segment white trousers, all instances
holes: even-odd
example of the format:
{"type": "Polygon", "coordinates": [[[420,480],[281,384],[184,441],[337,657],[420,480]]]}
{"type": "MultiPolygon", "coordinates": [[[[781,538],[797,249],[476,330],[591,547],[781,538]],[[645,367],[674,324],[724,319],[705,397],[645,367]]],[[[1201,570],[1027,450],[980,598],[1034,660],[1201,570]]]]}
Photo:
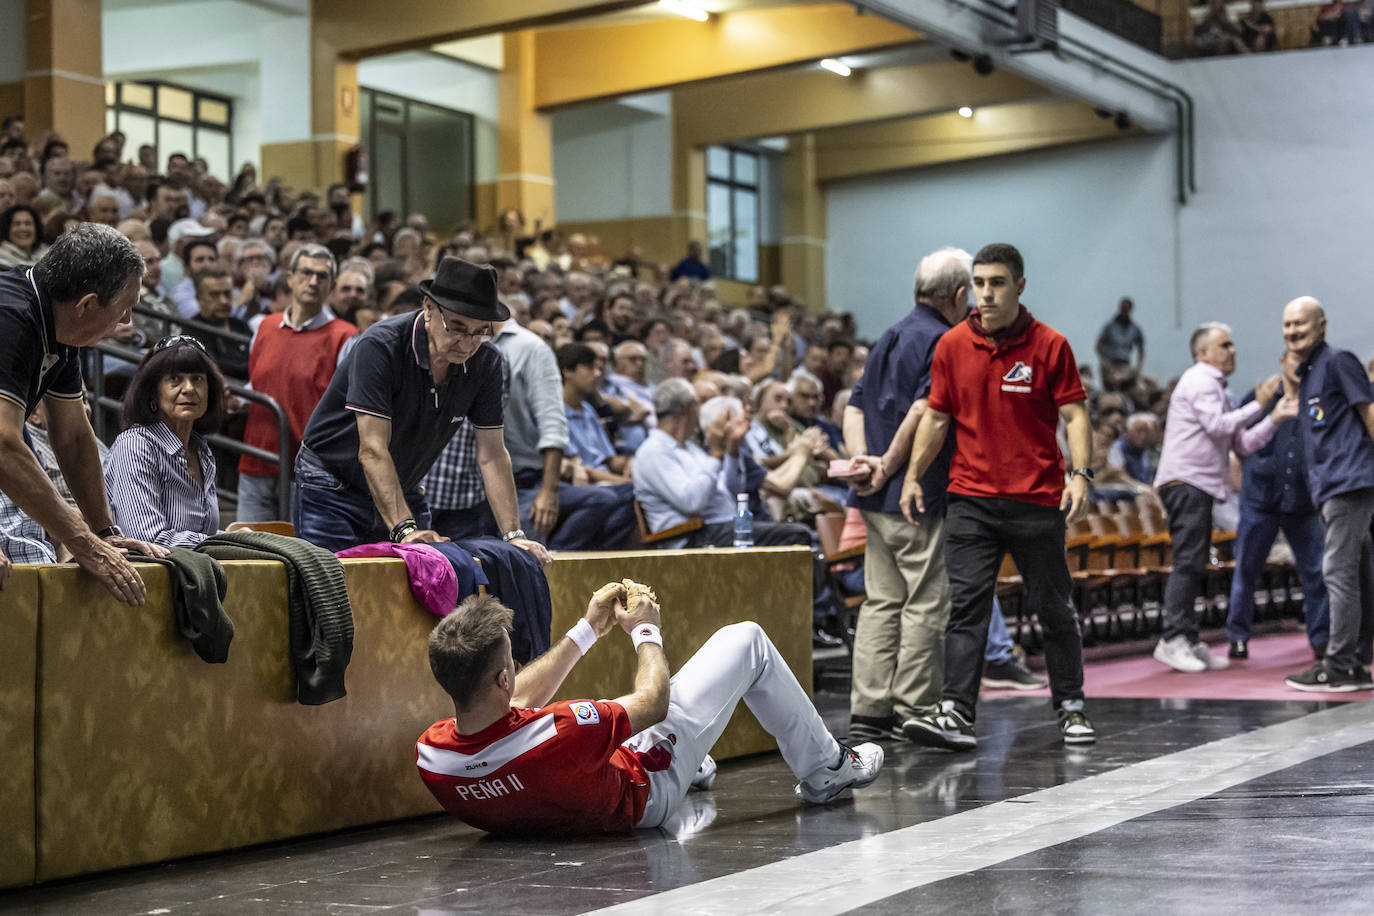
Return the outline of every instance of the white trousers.
{"type": "Polygon", "coordinates": [[[660,745],[672,758],[668,768],[648,773],[650,792],[643,815],[636,827],[659,827],[681,804],[702,761],[725,729],[739,701],[743,700],[762,726],[777,740],[784,760],[799,780],[835,763],[839,755],[838,743],[825,727],[820,715],[765,632],[754,622],[744,622],[720,628],[671,678],[669,709],[665,720],[631,737],[624,746],[644,753],[660,745]]]}

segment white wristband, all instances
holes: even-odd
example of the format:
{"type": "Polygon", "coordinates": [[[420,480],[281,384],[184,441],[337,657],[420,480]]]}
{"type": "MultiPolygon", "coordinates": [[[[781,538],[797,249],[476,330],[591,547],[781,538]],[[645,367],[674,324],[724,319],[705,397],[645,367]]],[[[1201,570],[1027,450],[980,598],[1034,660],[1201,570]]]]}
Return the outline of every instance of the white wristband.
{"type": "Polygon", "coordinates": [[[584,617],[578,621],[565,635],[578,646],[580,655],[584,656],[597,640],[598,636],[592,627],[584,617]]]}
{"type": "Polygon", "coordinates": [[[663,644],[659,627],[652,624],[641,624],[636,626],[631,634],[633,644],[636,651],[643,643],[652,643],[661,647],[663,644]]]}

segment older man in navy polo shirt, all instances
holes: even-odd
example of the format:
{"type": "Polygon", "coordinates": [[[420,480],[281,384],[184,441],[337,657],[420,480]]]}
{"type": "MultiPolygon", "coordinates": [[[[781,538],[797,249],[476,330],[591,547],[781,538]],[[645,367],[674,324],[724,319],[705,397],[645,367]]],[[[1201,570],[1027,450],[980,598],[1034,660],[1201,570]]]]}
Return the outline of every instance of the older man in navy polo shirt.
{"type": "Polygon", "coordinates": [[[914,279],[915,308],[878,339],[843,414],[845,440],[858,472],[848,504],[861,510],[867,534],[864,570],[866,597],[859,614],[854,642],[850,735],[867,739],[881,737],[916,717],[937,712],[943,683],[944,636],[949,614],[949,585],[945,567],[944,512],[949,463],[955,443],[954,432],[947,433],[943,447],[922,478],[926,511],[907,508],[908,518],[902,518],[901,493],[914,433],[927,405],[931,363],[937,341],[967,313],[972,256],[960,249],[943,249],[923,258],[914,279]]]}
{"type": "MultiPolygon", "coordinates": [[[[147,598],[143,580],[124,555],[126,551],[159,557],[167,555],[162,547],[126,537],[114,523],[102,475],[96,439],[85,412],[80,351],[107,337],[118,324],[126,322],[139,293],[144,266],[136,248],[113,228],[85,222],[64,233],[36,265],[0,272],[0,489],[16,508],[43,528],[56,544],[66,546],[81,567],[95,576],[118,601],[141,606],[147,598]],[[72,512],[54,487],[26,441],[25,420],[43,403],[51,448],[58,457],[79,512],[72,512]]],[[[0,554],[0,587],[9,573],[10,562],[0,554]]]]}
{"type": "Polygon", "coordinates": [[[1319,301],[1301,296],[1284,307],[1283,334],[1290,350],[1301,359],[1299,396],[1305,461],[1310,490],[1325,527],[1323,570],[1330,602],[1330,638],[1325,657],[1308,670],[1287,677],[1284,682],[1295,689],[1316,692],[1345,692],[1374,689],[1368,666],[1374,653],[1374,549],[1370,528],[1374,513],[1374,397],[1368,377],[1357,356],[1325,343],[1326,319],[1319,301]]]}
{"type": "Polygon", "coordinates": [[[504,540],[530,551],[546,565],[551,559],[543,546],[527,538],[520,528],[514,480],[503,438],[503,398],[502,357],[490,343],[494,323],[509,318],[509,310],[498,301],[495,269],[445,256],[433,280],[422,282],[423,308],[376,323],[361,336],[352,353],[338,369],[306,427],[296,465],[293,513],[297,536],[332,550],[383,540],[406,543],[449,540],[430,529],[430,513],[419,484],[466,416],[475,430],[478,462],[490,506],[504,540]]]}

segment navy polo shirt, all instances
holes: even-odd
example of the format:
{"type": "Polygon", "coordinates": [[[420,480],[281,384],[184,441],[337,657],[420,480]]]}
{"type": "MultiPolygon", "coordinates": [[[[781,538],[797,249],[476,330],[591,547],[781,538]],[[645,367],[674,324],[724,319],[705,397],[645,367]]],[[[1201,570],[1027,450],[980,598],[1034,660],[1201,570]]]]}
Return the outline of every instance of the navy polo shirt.
{"type": "MultiPolygon", "coordinates": [[[[1312,514],[1315,510],[1309,493],[1304,466],[1302,425],[1298,420],[1278,424],[1274,435],[1266,445],[1243,458],[1243,483],[1240,495],[1242,505],[1258,512],[1297,515],[1312,514]]],[[[1255,400],[1252,390],[1245,397],[1242,404],[1255,400]]],[[[1256,418],[1256,422],[1277,405],[1277,397],[1265,413],[1256,418]]]]}
{"type": "Polygon", "coordinates": [[[0,272],[0,397],[21,407],[27,420],[44,396],[79,401],[84,395],[79,349],[58,344],[51,300],[39,288],[28,266],[0,272]]]}
{"type": "MultiPolygon", "coordinates": [[[[864,412],[866,448],[870,455],[880,456],[887,450],[913,401],[929,396],[930,370],[937,341],[951,326],[937,310],[919,302],[914,309],[884,333],[872,348],[862,376],[853,389],[849,403],[864,412]]],[[[944,515],[950,461],[955,449],[955,434],[951,428],[940,451],[920,480],[927,514],[944,515]]],[[[904,463],[876,493],[862,497],[852,492],[847,504],[862,510],[899,514],[900,493],[907,467],[904,463]]]]}
{"type": "Polygon", "coordinates": [[[1313,500],[1319,506],[1334,496],[1374,486],[1374,444],[1356,406],[1374,401],[1374,393],[1364,367],[1352,353],[1322,343],[1297,370],[1301,379],[1299,418],[1302,428],[1307,479],[1313,500]]]}
{"type": "Polygon", "coordinates": [[[437,385],[430,373],[428,339],[421,313],[412,312],[378,322],[365,331],[337,371],[306,426],[302,443],[335,474],[356,490],[367,491],[366,477],[358,457],[359,439],[355,415],[361,413],[389,420],[392,425],[389,449],[403,491],[414,491],[454,434],[459,421],[465,417],[477,428],[499,428],[503,426],[502,355],[488,342],[484,342],[463,366],[451,365],[442,385],[437,385]]]}

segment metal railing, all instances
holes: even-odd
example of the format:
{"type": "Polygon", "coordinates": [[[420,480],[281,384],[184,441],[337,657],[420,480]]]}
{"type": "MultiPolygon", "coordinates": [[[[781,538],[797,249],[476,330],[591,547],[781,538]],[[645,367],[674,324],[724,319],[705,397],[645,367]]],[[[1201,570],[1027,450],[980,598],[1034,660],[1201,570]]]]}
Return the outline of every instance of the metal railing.
{"type": "Polygon", "coordinates": [[[170,315],[136,302],[132,308],[133,313],[161,322],[163,329],[163,336],[170,334],[173,325],[183,329],[191,329],[204,334],[236,343],[249,344],[252,337],[203,322],[195,318],[185,318],[178,315],[170,315]]]}
{"type": "MultiPolygon", "coordinates": [[[[218,448],[236,455],[246,455],[277,464],[278,500],[280,519],[289,519],[291,507],[291,469],[281,457],[291,439],[290,425],[284,409],[274,398],[233,381],[227,381],[226,386],[231,393],[247,401],[264,406],[274,414],[277,422],[278,448],[275,452],[259,448],[217,433],[207,437],[207,441],[218,448]]],[[[97,357],[91,361],[90,386],[95,400],[92,421],[97,436],[104,440],[107,429],[105,409],[120,410],[123,402],[107,396],[105,392],[104,360],[97,357]]],[[[95,353],[109,355],[138,365],[145,356],[144,351],[109,341],[101,341],[91,348],[95,353]]],[[[187,324],[185,319],[175,319],[176,324],[187,324]]],[[[210,328],[221,335],[226,333],[219,329],[210,328]]],[[[237,500],[237,494],[224,493],[237,500]]]]}

